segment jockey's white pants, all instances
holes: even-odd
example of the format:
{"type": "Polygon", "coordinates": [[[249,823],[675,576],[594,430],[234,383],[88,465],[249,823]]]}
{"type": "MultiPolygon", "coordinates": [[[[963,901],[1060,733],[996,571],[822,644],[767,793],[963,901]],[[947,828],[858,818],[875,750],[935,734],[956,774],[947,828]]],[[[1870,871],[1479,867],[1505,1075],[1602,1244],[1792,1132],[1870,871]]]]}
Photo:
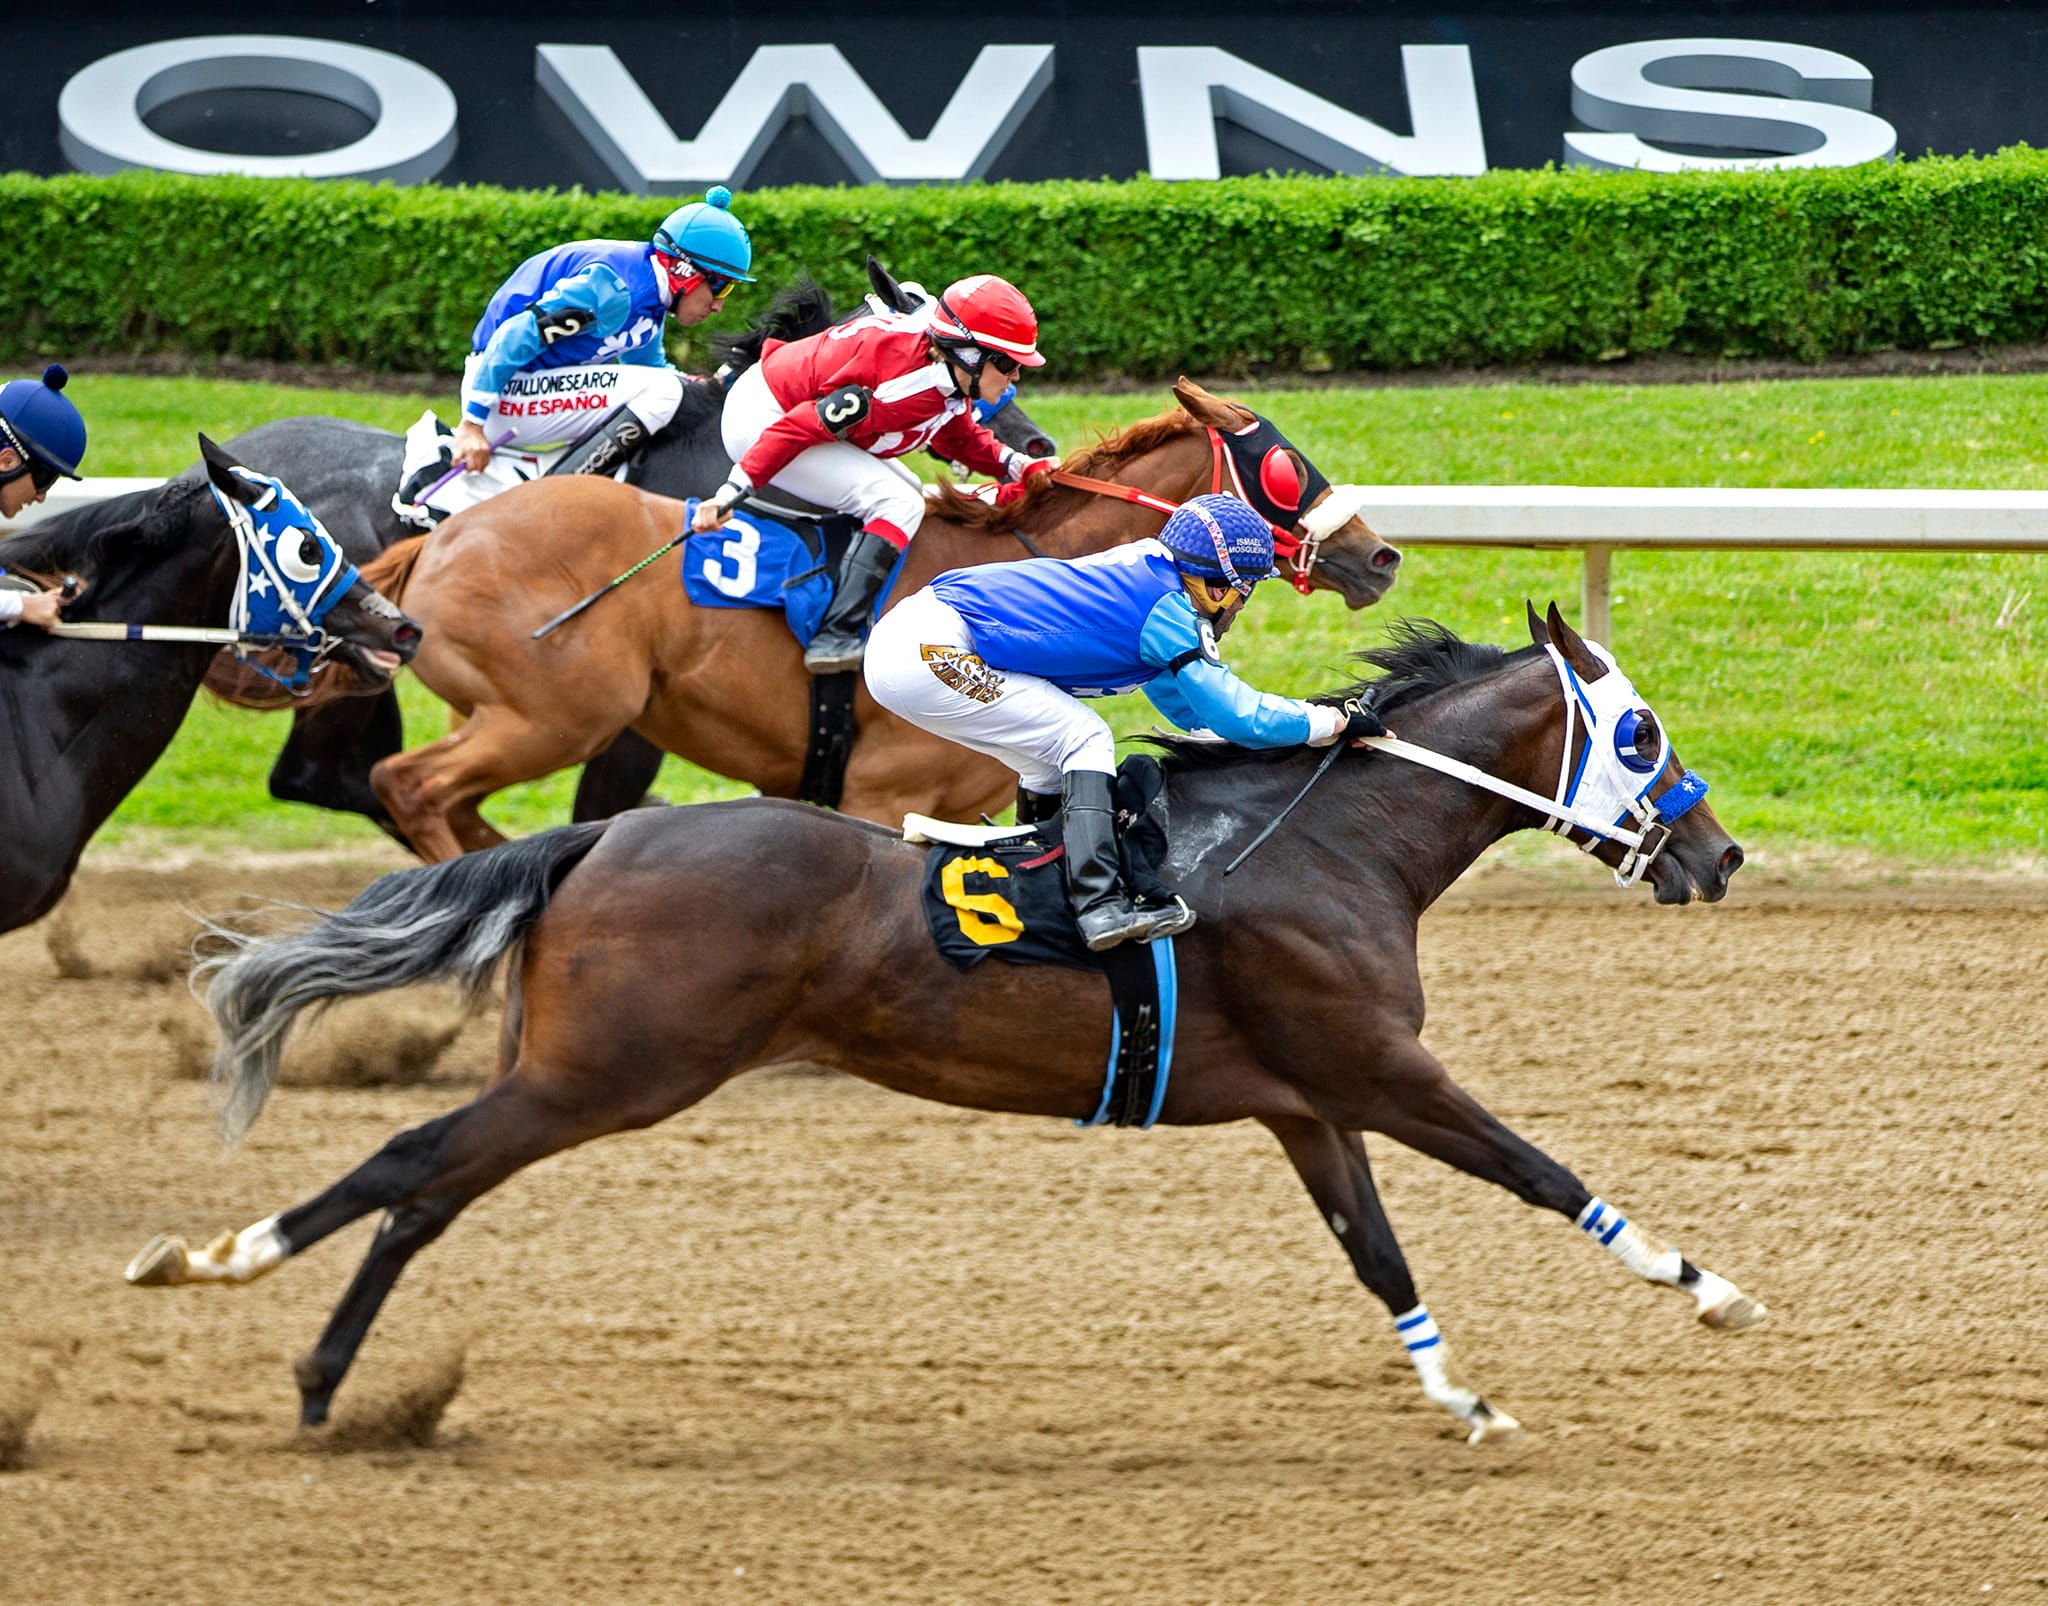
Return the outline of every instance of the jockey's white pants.
{"type": "MultiPolygon", "coordinates": [[[[899,546],[915,535],[926,509],[921,483],[908,468],[844,442],[834,442],[805,449],[771,479],[769,484],[811,503],[858,516],[864,527],[888,526],[875,532],[899,546]],[[891,537],[890,530],[901,534],[902,543],[891,537]]],[[[733,383],[721,412],[723,445],[732,461],[737,464],[764,431],[784,415],[758,363],[744,371],[733,383]]]]}
{"type": "MultiPolygon", "coordinates": [[[[630,410],[653,435],[672,420],[683,396],[684,377],[671,367],[607,362],[528,370],[510,377],[482,428],[488,440],[511,432],[504,450],[540,454],[584,440],[619,410],[630,410]]],[[[465,365],[464,390],[468,392],[482,357],[473,353],[465,365]]]]}
{"type": "MultiPolygon", "coordinates": [[[[546,472],[560,456],[622,410],[631,412],[653,434],[671,422],[683,396],[684,376],[668,367],[597,363],[513,375],[482,427],[489,442],[510,434],[482,470],[455,475],[427,500],[434,514],[450,516],[546,472]]],[[[430,409],[407,433],[399,486],[413,485],[421,469],[447,467],[448,437],[430,409]]],[[[393,509],[410,522],[427,528],[425,519],[395,495],[393,509]]],[[[464,370],[466,390],[481,359],[472,354],[464,370]]]]}
{"type": "Polygon", "coordinates": [[[914,725],[999,760],[1018,772],[1022,785],[1041,793],[1059,793],[1063,774],[1074,771],[1116,772],[1115,739],[1107,724],[1075,696],[1039,677],[991,668],[975,654],[971,631],[956,610],[928,590],[915,593],[885,613],[870,634],[862,666],[866,684],[875,701],[914,725]]]}

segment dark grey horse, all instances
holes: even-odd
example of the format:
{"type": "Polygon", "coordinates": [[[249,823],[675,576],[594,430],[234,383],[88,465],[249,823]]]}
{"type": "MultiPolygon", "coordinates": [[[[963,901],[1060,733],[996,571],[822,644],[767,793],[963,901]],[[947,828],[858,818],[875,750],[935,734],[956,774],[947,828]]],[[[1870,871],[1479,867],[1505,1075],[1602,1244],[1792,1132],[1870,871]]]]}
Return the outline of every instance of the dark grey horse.
{"type": "MultiPolygon", "coordinates": [[[[356,564],[366,564],[394,542],[418,531],[400,520],[390,506],[403,458],[403,436],[349,420],[308,414],[267,423],[227,443],[242,463],[289,482],[356,564]]],[[[281,799],[363,814],[396,836],[396,828],[368,782],[371,766],[405,747],[396,691],[387,688],[372,695],[345,699],[295,714],[292,732],[269,777],[270,792],[281,799]]],[[[718,430],[722,395],[712,381],[690,386],[673,422],[652,441],[633,481],[648,491],[676,498],[709,495],[731,468],[718,430]]],[[[578,821],[608,817],[640,801],[652,783],[663,755],[650,742],[628,730],[583,769],[573,816],[578,821]]],[[[740,368],[757,359],[765,338],[796,339],[831,326],[836,315],[829,297],[811,281],[803,278],[776,298],[751,331],[714,345],[727,367],[740,368]]],[[[1010,403],[992,417],[989,428],[1006,444],[1035,457],[1053,455],[1055,444],[1018,406],[1010,403]]],[[[870,276],[885,304],[904,305],[901,289],[870,259],[870,276]]]]}

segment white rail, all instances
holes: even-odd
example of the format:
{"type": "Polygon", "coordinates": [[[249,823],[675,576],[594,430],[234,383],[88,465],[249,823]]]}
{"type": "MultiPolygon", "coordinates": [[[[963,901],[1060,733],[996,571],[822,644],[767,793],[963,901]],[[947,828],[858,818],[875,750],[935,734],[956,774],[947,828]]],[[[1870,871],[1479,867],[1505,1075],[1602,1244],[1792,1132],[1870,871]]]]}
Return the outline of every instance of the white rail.
{"type": "Polygon", "coordinates": [[[1376,532],[1398,547],[1504,547],[1583,550],[1582,629],[1603,643],[1611,637],[1611,554],[1620,549],[1707,550],[1864,550],[1938,552],[2048,552],[2048,492],[1941,490],[1828,490],[1534,486],[1367,486],[1365,516],[1376,532]]]}
{"type": "MultiPolygon", "coordinates": [[[[1599,641],[1611,635],[1611,556],[1617,550],[1863,550],[1937,552],[2048,552],[2048,492],[1943,490],[1823,490],[1538,486],[1367,486],[1366,517],[1378,534],[1399,547],[1503,547],[1583,550],[1582,629],[1599,641]]],[[[147,477],[60,481],[46,499],[0,532],[92,502],[164,483],[147,477]]]]}

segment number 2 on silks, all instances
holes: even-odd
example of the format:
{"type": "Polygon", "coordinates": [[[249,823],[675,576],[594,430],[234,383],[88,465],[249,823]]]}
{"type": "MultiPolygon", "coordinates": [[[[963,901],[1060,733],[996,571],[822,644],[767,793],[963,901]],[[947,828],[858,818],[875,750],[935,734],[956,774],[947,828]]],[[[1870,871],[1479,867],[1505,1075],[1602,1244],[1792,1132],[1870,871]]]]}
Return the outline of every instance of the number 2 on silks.
{"type": "Polygon", "coordinates": [[[718,591],[735,598],[746,598],[752,594],[756,582],[761,535],[759,529],[743,519],[734,518],[725,526],[730,535],[719,547],[723,557],[732,563],[732,572],[728,574],[718,558],[706,558],[702,565],[702,576],[718,591]]]}

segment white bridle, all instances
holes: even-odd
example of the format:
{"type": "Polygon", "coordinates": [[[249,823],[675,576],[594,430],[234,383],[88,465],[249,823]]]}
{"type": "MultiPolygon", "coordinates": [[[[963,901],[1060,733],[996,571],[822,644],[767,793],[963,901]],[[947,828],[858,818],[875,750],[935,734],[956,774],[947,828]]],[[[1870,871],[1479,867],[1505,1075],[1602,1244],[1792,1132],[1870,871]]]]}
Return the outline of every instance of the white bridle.
{"type": "Polygon", "coordinates": [[[1557,670],[1567,712],[1559,782],[1549,798],[1433,750],[1392,736],[1362,739],[1361,744],[1514,801],[1544,815],[1544,828],[1568,838],[1574,829],[1587,835],[1574,844],[1591,855],[1598,841],[1615,840],[1628,850],[1613,872],[1618,887],[1631,887],[1644,875],[1672,837],[1672,825],[1707,794],[1708,784],[1691,770],[1653,799],[1646,795],[1669,763],[1671,748],[1661,720],[1656,722],[1660,745],[1654,759],[1624,758],[1617,735],[1629,714],[1655,718],[1606,649],[1587,641],[1588,648],[1609,670],[1596,681],[1580,680],[1554,645],[1545,649],[1557,670]],[[1581,719],[1587,736],[1574,764],[1574,738],[1581,719]],[[1636,830],[1620,822],[1634,818],[1636,830]]]}

